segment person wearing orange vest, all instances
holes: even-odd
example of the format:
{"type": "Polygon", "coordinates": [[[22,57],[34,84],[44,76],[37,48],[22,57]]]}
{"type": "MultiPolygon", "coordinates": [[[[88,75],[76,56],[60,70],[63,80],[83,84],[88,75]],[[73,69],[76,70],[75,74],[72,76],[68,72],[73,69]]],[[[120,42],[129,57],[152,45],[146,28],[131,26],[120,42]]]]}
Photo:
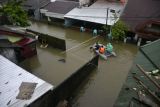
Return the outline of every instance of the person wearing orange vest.
{"type": "Polygon", "coordinates": [[[105,49],[102,45],[99,49],[99,53],[104,54],[105,53],[105,49]]]}

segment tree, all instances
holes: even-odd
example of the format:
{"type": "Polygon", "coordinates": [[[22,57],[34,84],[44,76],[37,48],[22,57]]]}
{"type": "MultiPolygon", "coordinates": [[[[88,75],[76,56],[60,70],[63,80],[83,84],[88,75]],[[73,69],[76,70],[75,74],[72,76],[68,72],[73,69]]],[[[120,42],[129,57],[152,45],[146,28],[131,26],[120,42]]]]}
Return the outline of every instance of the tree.
{"type": "Polygon", "coordinates": [[[24,0],[10,0],[5,4],[1,6],[3,7],[0,7],[0,16],[2,20],[3,18],[3,23],[6,24],[10,24],[20,26],[25,26],[29,25],[28,20],[27,13],[23,10],[21,6],[24,0]]]}
{"type": "Polygon", "coordinates": [[[128,28],[123,21],[120,20],[118,21],[113,25],[111,30],[113,39],[123,39],[125,37],[126,33],[127,30],[128,32],[128,28]]]}

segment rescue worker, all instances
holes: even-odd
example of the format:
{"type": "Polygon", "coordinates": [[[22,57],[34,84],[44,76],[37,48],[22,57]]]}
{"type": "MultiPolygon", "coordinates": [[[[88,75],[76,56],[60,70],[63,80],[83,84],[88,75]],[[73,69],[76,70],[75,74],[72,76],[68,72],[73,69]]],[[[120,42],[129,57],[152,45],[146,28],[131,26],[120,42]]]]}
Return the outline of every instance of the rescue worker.
{"type": "Polygon", "coordinates": [[[93,32],[93,36],[97,36],[97,29],[94,29],[93,32]]]}
{"type": "Polygon", "coordinates": [[[102,45],[99,49],[99,53],[104,54],[105,53],[105,49],[102,45]]]}
{"type": "Polygon", "coordinates": [[[106,47],[106,51],[109,53],[112,53],[113,51],[113,47],[111,43],[108,43],[106,47]]]}
{"type": "Polygon", "coordinates": [[[95,49],[95,50],[99,50],[100,46],[98,42],[96,42],[95,49]]]}
{"type": "Polygon", "coordinates": [[[80,28],[80,32],[84,32],[85,30],[85,29],[82,25],[80,28]]]}

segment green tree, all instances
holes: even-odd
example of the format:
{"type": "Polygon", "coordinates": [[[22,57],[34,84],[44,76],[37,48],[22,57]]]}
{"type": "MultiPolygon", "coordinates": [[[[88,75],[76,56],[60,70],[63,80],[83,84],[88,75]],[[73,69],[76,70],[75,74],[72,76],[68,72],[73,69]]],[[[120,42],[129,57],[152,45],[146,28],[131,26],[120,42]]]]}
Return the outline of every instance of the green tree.
{"type": "Polygon", "coordinates": [[[126,35],[126,31],[128,31],[128,28],[123,21],[120,20],[118,21],[113,25],[111,30],[113,39],[123,39],[126,35]]]}
{"type": "Polygon", "coordinates": [[[28,20],[27,13],[21,8],[23,7],[21,7],[24,0],[10,0],[5,4],[1,6],[3,7],[0,7],[0,14],[1,18],[4,24],[10,24],[20,26],[25,26],[29,25],[28,20]]]}

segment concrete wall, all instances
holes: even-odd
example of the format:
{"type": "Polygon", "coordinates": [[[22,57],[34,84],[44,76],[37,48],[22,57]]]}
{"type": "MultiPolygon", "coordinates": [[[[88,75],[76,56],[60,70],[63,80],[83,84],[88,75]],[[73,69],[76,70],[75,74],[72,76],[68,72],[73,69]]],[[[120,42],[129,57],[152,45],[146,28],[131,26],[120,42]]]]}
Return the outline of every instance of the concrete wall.
{"type": "Polygon", "coordinates": [[[52,47],[64,50],[66,50],[66,45],[65,40],[54,37],[47,34],[43,34],[36,31],[34,31],[30,29],[25,29],[29,32],[31,32],[39,36],[38,39],[40,43],[41,41],[42,40],[46,40],[47,44],[51,45],[52,47]]]}
{"type": "Polygon", "coordinates": [[[96,69],[98,65],[98,62],[99,56],[96,56],[94,57],[80,68],[76,71],[60,84],[52,90],[47,93],[41,97],[36,101],[30,105],[28,106],[31,107],[58,107],[56,106],[59,101],[64,101],[62,100],[69,99],[71,97],[73,92],[76,91],[76,90],[87,76],[89,76],[89,74],[94,70],[92,69],[96,69]]]}
{"type": "Polygon", "coordinates": [[[73,94],[73,93],[83,81],[83,79],[84,81],[86,77],[90,75],[89,74],[93,71],[93,69],[97,68],[98,64],[98,62],[99,56],[96,56],[88,62],[76,71],[65,80],[58,86],[54,89],[52,94],[54,106],[60,101],[62,101],[66,99],[69,99],[73,94]]]}

